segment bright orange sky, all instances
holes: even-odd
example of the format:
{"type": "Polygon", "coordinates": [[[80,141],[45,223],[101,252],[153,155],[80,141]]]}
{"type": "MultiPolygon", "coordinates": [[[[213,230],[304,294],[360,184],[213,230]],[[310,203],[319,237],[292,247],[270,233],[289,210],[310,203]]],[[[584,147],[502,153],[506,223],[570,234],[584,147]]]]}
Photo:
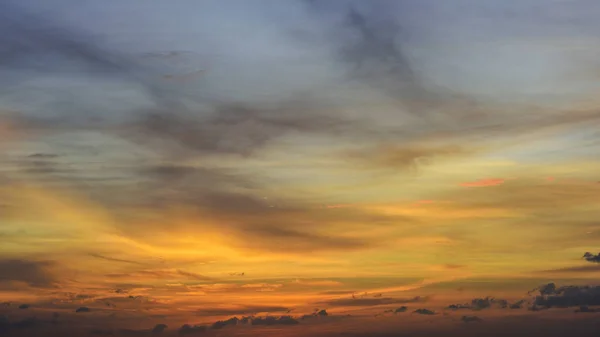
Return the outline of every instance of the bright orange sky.
{"type": "Polygon", "coordinates": [[[239,1],[167,4],[143,4],[138,0],[86,3],[79,7],[33,1],[0,7],[0,61],[0,167],[0,297],[7,331],[21,331],[17,322],[32,315],[52,322],[54,312],[88,333],[95,325],[145,330],[163,322],[171,327],[248,316],[292,316],[296,320],[325,308],[329,318],[281,333],[307,334],[323,324],[325,331],[358,331],[380,318],[382,332],[396,325],[394,310],[404,306],[414,330],[429,324],[415,309],[432,310],[440,331],[462,319],[449,305],[465,303],[465,314],[492,319],[522,319],[562,303],[569,308],[554,321],[580,319],[571,309],[584,305],[594,306],[598,288],[581,288],[594,285],[599,276],[600,190],[597,37],[596,3],[554,3],[537,11],[542,0],[491,2],[489,6],[470,4],[471,11],[460,11],[439,1],[361,2],[258,1],[254,4],[239,1]],[[527,291],[552,281],[559,287],[536,299],[527,291]],[[569,285],[584,293],[571,301],[561,287],[569,285]],[[472,299],[497,298],[480,309],[472,299]],[[344,321],[349,314],[361,321],[344,321]]]}

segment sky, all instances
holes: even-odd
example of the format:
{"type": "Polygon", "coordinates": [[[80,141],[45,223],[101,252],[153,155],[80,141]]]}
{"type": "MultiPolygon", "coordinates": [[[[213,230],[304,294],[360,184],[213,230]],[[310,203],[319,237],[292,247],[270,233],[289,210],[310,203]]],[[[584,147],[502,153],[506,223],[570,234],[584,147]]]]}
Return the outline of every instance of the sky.
{"type": "Polygon", "coordinates": [[[600,3],[592,0],[368,0],[223,0],[105,0],[0,0],[0,301],[0,331],[14,336],[95,335],[151,335],[330,336],[345,333],[357,336],[478,335],[509,326],[513,335],[577,333],[584,337],[600,328],[592,313],[600,306],[600,246],[600,104],[597,93],[600,88],[600,3]]]}

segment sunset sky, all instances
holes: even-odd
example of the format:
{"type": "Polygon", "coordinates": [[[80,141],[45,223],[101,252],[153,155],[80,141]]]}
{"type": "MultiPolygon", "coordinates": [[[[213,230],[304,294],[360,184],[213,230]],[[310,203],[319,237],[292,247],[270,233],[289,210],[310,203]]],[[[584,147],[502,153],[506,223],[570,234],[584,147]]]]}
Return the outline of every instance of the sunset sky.
{"type": "Polygon", "coordinates": [[[0,303],[0,328],[19,336],[43,336],[75,329],[81,335],[126,329],[142,333],[160,323],[168,326],[164,333],[176,333],[183,324],[207,324],[237,316],[290,316],[301,324],[262,330],[227,327],[233,335],[307,335],[359,331],[373,321],[382,334],[396,329],[401,305],[408,307],[404,325],[409,331],[465,329],[460,317],[480,308],[470,300],[490,296],[518,306],[511,311],[495,301],[475,314],[485,322],[503,319],[543,326],[535,319],[556,322],[586,321],[592,317],[573,313],[581,305],[600,305],[600,226],[600,2],[593,0],[322,0],[155,0],[0,0],[0,303]],[[559,309],[545,310],[571,293],[551,290],[537,299],[527,291],[551,282],[583,293],[559,309]],[[449,304],[470,303],[464,312],[454,313],[449,304]],[[305,318],[325,308],[328,317],[305,318]],[[419,315],[418,309],[432,310],[436,315],[419,315]]]}

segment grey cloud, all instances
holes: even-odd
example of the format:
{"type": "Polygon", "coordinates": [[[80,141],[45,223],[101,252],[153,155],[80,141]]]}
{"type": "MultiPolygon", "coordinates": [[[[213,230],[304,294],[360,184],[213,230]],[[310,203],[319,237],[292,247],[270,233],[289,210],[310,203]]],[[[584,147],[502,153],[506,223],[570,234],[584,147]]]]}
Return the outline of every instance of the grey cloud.
{"type": "Polygon", "coordinates": [[[600,286],[564,286],[558,287],[553,283],[549,283],[536,289],[540,295],[534,297],[533,306],[542,308],[561,307],[588,306],[600,305],[600,286]]]}
{"type": "Polygon", "coordinates": [[[110,257],[95,253],[89,253],[88,255],[96,258],[113,262],[117,262],[131,264],[139,265],[143,265],[144,264],[136,261],[110,257]]]}
{"type": "Polygon", "coordinates": [[[178,269],[174,270],[156,269],[148,269],[144,270],[133,271],[128,273],[124,273],[108,274],[104,276],[111,278],[126,278],[140,276],[148,277],[152,277],[158,279],[179,279],[183,278],[193,280],[203,280],[201,281],[214,280],[212,278],[202,275],[178,269]]]}
{"type": "Polygon", "coordinates": [[[264,325],[268,326],[277,325],[295,325],[299,324],[299,321],[294,318],[290,316],[278,316],[280,317],[272,316],[268,316],[264,317],[257,317],[252,319],[251,321],[251,325],[264,325]]]}
{"type": "Polygon", "coordinates": [[[435,312],[428,309],[417,309],[413,312],[415,313],[423,315],[435,315],[435,312]]]}
{"type": "Polygon", "coordinates": [[[600,265],[586,265],[584,266],[579,266],[562,268],[549,270],[544,270],[540,272],[546,274],[556,273],[560,273],[564,272],[568,273],[595,272],[600,271],[600,265]]]}
{"type": "Polygon", "coordinates": [[[498,299],[491,297],[484,298],[476,298],[472,300],[470,304],[455,304],[448,306],[448,309],[455,310],[465,309],[476,310],[480,310],[492,308],[494,305],[500,308],[504,308],[508,307],[508,302],[503,299],[498,299]]]}
{"type": "Polygon", "coordinates": [[[525,300],[520,300],[516,302],[509,305],[509,308],[512,309],[521,309],[525,303],[527,301],[525,300]]]}
{"type": "Polygon", "coordinates": [[[342,134],[346,133],[358,136],[362,130],[365,137],[369,133],[355,122],[338,117],[321,114],[312,107],[306,107],[306,103],[292,101],[288,103],[279,103],[277,107],[244,105],[217,106],[214,112],[204,113],[205,117],[158,113],[149,113],[130,127],[126,137],[162,147],[171,152],[175,151],[184,154],[186,150],[204,154],[232,154],[249,156],[278,138],[289,132],[328,134],[342,134]]]}
{"type": "Polygon", "coordinates": [[[406,102],[410,100],[419,100],[433,95],[425,90],[417,73],[410,61],[405,51],[407,35],[403,30],[401,18],[390,14],[396,7],[390,3],[375,1],[367,3],[353,3],[349,1],[343,1],[332,4],[324,5],[317,2],[306,2],[314,15],[332,20],[327,14],[334,16],[337,24],[329,33],[328,37],[334,47],[338,59],[344,66],[349,80],[357,80],[368,84],[394,99],[400,99],[406,102]]]}
{"type": "Polygon", "coordinates": [[[91,312],[91,309],[87,307],[80,307],[75,310],[76,313],[84,313],[91,312]]]}
{"type": "Polygon", "coordinates": [[[402,313],[407,311],[409,309],[405,306],[401,306],[403,307],[396,308],[394,311],[395,315],[397,313],[402,313]]]}
{"type": "Polygon", "coordinates": [[[226,320],[218,321],[214,322],[211,326],[212,329],[221,329],[227,326],[234,326],[238,324],[239,323],[239,319],[237,317],[233,317],[226,320]]]}
{"type": "Polygon", "coordinates": [[[60,156],[56,154],[44,153],[35,153],[30,155],[29,154],[28,158],[45,159],[50,159],[59,157],[60,156]]]}
{"type": "Polygon", "coordinates": [[[164,332],[168,327],[166,324],[158,324],[150,331],[155,334],[156,334],[164,332]]]}
{"type": "Polygon", "coordinates": [[[600,253],[595,255],[589,252],[586,252],[583,257],[585,260],[589,262],[600,263],[600,253]]]}
{"type": "Polygon", "coordinates": [[[272,243],[265,242],[266,247],[272,247],[276,249],[295,251],[310,250],[310,251],[321,250],[352,250],[368,247],[368,243],[358,239],[350,238],[346,238],[339,236],[331,236],[323,235],[307,232],[303,232],[293,229],[282,227],[271,226],[251,227],[249,226],[242,231],[250,236],[265,240],[277,240],[272,243]],[[285,238],[285,242],[280,240],[285,238]]]}
{"type": "Polygon", "coordinates": [[[12,259],[14,260],[0,260],[0,283],[13,281],[24,282],[34,287],[51,287],[55,285],[57,281],[56,276],[50,271],[54,264],[55,263],[48,261],[33,261],[12,259]]]}
{"type": "Polygon", "coordinates": [[[191,335],[200,334],[206,332],[207,328],[206,326],[197,325],[193,326],[188,324],[184,324],[184,325],[180,327],[179,332],[178,330],[179,335],[191,335]]]}
{"type": "MultiPolygon", "coordinates": [[[[14,5],[9,1],[2,1],[0,32],[2,31],[0,58],[4,67],[10,67],[10,82],[12,86],[41,74],[60,73],[69,77],[81,71],[90,75],[100,75],[100,79],[110,77],[120,80],[125,80],[138,84],[159,106],[174,105],[167,92],[154,83],[146,79],[148,69],[143,68],[131,58],[103,46],[90,34],[83,33],[81,29],[70,27],[51,17],[34,11],[31,6],[14,5]]],[[[57,99],[54,105],[60,106],[67,112],[61,118],[33,118],[24,120],[23,126],[58,128],[60,122],[63,126],[83,126],[90,122],[76,117],[75,111],[68,111],[68,107],[57,99]]],[[[80,105],[77,100],[71,100],[70,107],[80,105]]],[[[56,91],[64,97],[65,92],[56,91]]]]}

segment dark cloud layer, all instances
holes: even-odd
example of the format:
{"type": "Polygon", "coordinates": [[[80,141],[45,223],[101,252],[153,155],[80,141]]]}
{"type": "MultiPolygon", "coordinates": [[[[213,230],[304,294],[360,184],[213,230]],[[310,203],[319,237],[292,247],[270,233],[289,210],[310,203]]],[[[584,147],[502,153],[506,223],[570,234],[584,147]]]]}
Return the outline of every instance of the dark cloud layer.
{"type": "Polygon", "coordinates": [[[557,287],[555,283],[549,283],[536,289],[538,291],[539,295],[535,297],[533,304],[535,308],[542,308],[563,307],[561,308],[580,306],[589,306],[600,305],[600,286],[563,286],[557,287]]]}
{"type": "Polygon", "coordinates": [[[508,301],[502,299],[498,299],[490,297],[486,297],[484,298],[476,298],[471,301],[471,303],[463,304],[453,304],[447,307],[448,309],[455,310],[466,309],[475,310],[479,310],[488,309],[493,307],[502,308],[507,308],[509,305],[508,301]]]}
{"type": "Polygon", "coordinates": [[[331,306],[373,306],[393,304],[416,303],[426,302],[429,298],[423,297],[418,296],[413,298],[352,298],[348,298],[336,299],[323,302],[320,302],[320,304],[331,306]]]}
{"type": "Polygon", "coordinates": [[[589,262],[600,263],[600,253],[595,255],[589,252],[586,252],[583,257],[585,260],[589,262]]]}
{"type": "Polygon", "coordinates": [[[246,306],[235,308],[211,308],[201,309],[197,312],[203,316],[220,316],[243,315],[254,315],[254,314],[266,312],[266,313],[285,312],[289,310],[289,308],[281,306],[265,306],[258,305],[254,306],[246,306]]]}
{"type": "Polygon", "coordinates": [[[0,260],[0,283],[15,281],[16,282],[23,282],[35,287],[50,287],[54,285],[57,280],[51,270],[54,263],[47,261],[38,261],[18,260],[0,260]]]}

